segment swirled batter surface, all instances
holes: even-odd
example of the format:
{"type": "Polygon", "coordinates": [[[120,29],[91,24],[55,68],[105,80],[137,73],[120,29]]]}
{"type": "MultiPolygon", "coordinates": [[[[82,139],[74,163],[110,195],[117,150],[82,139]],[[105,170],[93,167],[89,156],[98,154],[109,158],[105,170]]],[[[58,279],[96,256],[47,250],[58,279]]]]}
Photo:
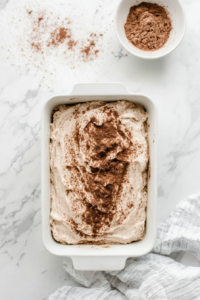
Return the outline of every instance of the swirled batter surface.
{"type": "Polygon", "coordinates": [[[54,110],[50,138],[51,199],[51,209],[50,218],[52,233],[55,240],[64,244],[76,244],[83,243],[106,244],[120,243],[124,244],[140,240],[144,237],[145,229],[147,198],[147,179],[149,155],[148,150],[148,140],[147,125],[148,115],[142,106],[123,100],[110,103],[99,101],[88,102],[72,106],[60,105],[54,110]]]}

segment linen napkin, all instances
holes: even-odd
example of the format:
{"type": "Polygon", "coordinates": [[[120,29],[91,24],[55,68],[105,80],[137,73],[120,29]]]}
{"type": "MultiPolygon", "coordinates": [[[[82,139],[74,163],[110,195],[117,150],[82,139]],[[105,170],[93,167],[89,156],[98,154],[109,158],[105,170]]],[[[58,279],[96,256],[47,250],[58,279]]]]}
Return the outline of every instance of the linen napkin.
{"type": "Polygon", "coordinates": [[[74,279],[84,287],[77,287],[65,286],[59,289],[49,297],[49,300],[116,300],[167,300],[171,299],[176,300],[181,300],[200,299],[200,268],[196,267],[187,267],[166,256],[177,251],[188,251],[194,255],[200,260],[200,195],[193,195],[179,203],[175,210],[171,212],[169,218],[163,223],[159,227],[157,231],[157,240],[153,252],[140,258],[131,258],[127,260],[125,268],[120,271],[99,272],[89,271],[78,271],[74,269],[71,263],[65,262],[64,267],[65,271],[74,279]]]}

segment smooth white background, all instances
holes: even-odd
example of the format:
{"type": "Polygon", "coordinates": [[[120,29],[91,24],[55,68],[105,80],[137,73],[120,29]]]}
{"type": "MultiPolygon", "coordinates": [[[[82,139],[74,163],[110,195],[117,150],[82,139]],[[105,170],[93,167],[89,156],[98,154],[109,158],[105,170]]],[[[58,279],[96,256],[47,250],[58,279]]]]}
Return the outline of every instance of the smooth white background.
{"type": "MultiPolygon", "coordinates": [[[[97,43],[100,50],[98,57],[92,61],[85,62],[72,55],[65,61],[58,61],[59,55],[50,55],[44,66],[33,59],[29,58],[29,54],[22,56],[20,51],[19,40],[22,46],[26,43],[23,35],[29,30],[26,22],[24,10],[25,6],[35,10],[43,8],[51,10],[54,0],[41,2],[27,0],[13,1],[0,0],[0,138],[0,259],[1,299],[39,300],[47,299],[49,295],[62,285],[72,283],[62,268],[62,259],[49,254],[45,249],[42,243],[41,233],[40,192],[40,124],[41,108],[48,98],[57,93],[69,93],[76,82],[123,82],[131,92],[145,93],[154,100],[158,108],[158,214],[157,218],[158,224],[166,219],[170,212],[178,202],[188,195],[199,192],[200,172],[200,64],[199,56],[200,50],[200,20],[199,16],[200,4],[199,0],[182,0],[186,13],[188,25],[186,35],[181,45],[173,53],[166,57],[155,61],[144,61],[132,56],[122,49],[115,35],[113,24],[114,11],[119,0],[75,0],[57,1],[54,13],[69,16],[72,20],[72,28],[77,36],[83,36],[92,31],[103,33],[103,38],[97,43]]],[[[192,257],[182,253],[175,255],[177,260],[190,265],[200,266],[198,262],[192,257]]]]}

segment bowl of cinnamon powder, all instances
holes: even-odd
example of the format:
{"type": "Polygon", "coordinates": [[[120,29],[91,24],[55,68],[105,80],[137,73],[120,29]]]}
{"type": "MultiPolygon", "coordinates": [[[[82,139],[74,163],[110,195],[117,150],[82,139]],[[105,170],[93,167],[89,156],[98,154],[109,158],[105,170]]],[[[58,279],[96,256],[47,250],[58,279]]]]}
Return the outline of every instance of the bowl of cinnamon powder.
{"type": "Polygon", "coordinates": [[[136,0],[121,0],[115,14],[115,28],[117,36],[120,42],[125,49],[132,54],[138,57],[146,59],[155,59],[163,57],[173,51],[181,42],[184,36],[186,28],[186,20],[183,8],[179,0],[148,0],[144,1],[136,0]]]}

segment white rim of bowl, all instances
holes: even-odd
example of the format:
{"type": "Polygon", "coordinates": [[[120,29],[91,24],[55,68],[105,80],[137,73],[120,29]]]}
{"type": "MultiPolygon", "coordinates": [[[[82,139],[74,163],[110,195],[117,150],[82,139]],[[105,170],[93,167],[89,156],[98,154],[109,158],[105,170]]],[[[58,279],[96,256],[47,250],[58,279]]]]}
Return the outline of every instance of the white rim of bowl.
{"type": "Polygon", "coordinates": [[[147,60],[151,60],[161,58],[171,53],[172,52],[179,46],[183,39],[186,31],[187,21],[185,11],[182,4],[181,4],[180,0],[176,0],[179,4],[183,14],[183,21],[184,19],[183,25],[183,29],[182,34],[179,40],[179,41],[175,47],[168,52],[163,54],[161,54],[155,57],[146,57],[142,55],[131,52],[121,40],[119,34],[118,35],[117,24],[117,17],[121,3],[125,0],[121,0],[118,5],[115,12],[114,19],[114,26],[117,37],[121,45],[131,54],[139,58],[145,59],[147,60]]]}

